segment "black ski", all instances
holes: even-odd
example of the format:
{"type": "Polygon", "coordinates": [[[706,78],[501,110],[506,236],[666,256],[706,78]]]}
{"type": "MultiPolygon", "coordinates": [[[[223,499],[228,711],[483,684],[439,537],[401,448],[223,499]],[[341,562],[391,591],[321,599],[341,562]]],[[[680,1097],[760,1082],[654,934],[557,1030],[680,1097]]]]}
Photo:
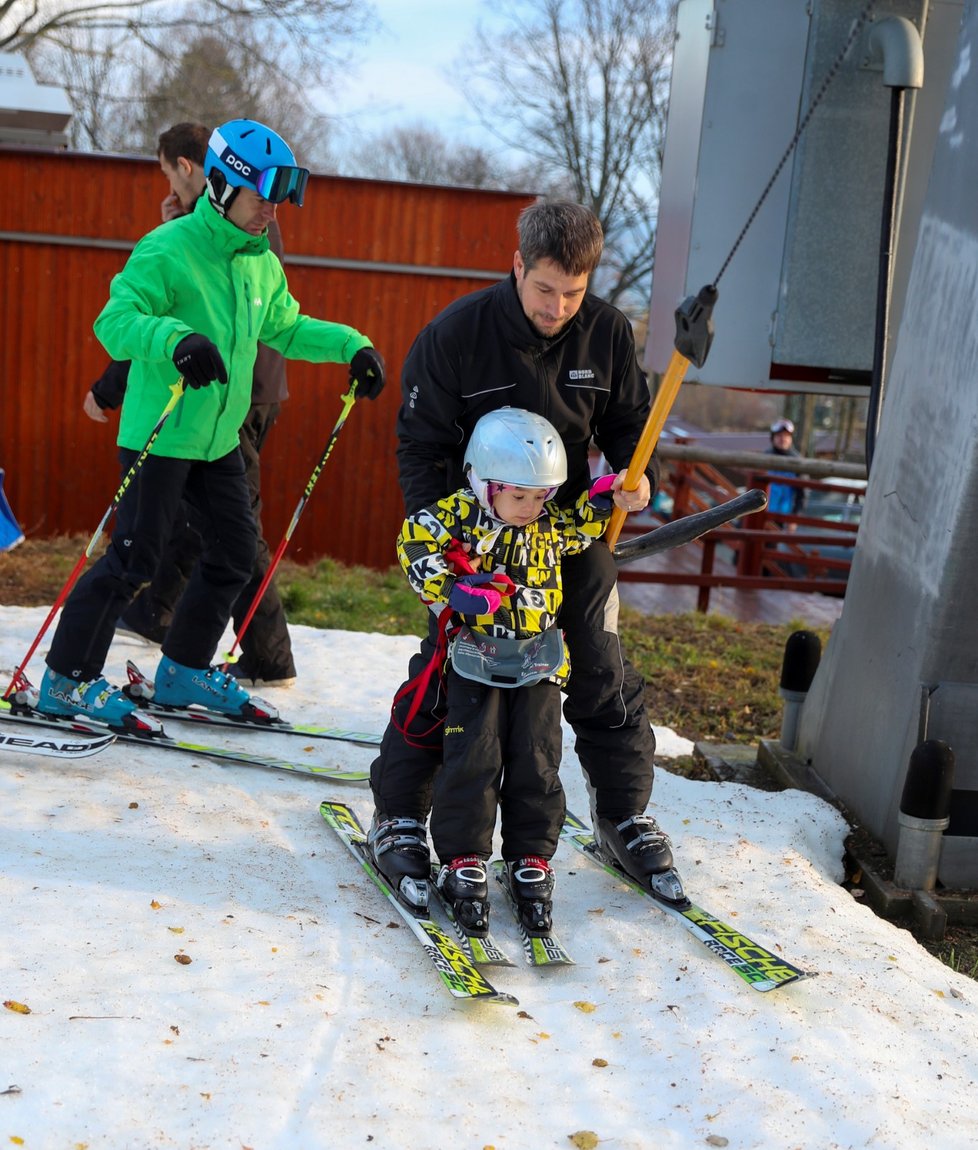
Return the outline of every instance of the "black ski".
{"type": "Polygon", "coordinates": [[[365,832],[356,814],[347,804],[324,800],[320,807],[320,814],[356,859],[365,873],[403,918],[422,947],[452,997],[468,1001],[481,1001],[506,1005],[519,1005],[516,998],[493,987],[458,944],[425,912],[413,913],[397,896],[374,866],[367,851],[365,832]]]}
{"type": "Polygon", "coordinates": [[[115,734],[109,733],[93,739],[66,739],[61,737],[20,734],[16,735],[0,732],[0,751],[31,754],[64,759],[74,759],[87,757],[95,754],[117,741],[115,734]]]}
{"type": "Polygon", "coordinates": [[[122,742],[181,752],[231,764],[269,768],[316,776],[335,782],[358,784],[369,781],[369,772],[322,766],[314,763],[300,762],[295,763],[269,756],[207,745],[180,741],[165,735],[143,736],[107,728],[104,724],[77,717],[60,718],[43,714],[25,706],[0,699],[0,718],[3,722],[72,732],[83,735],[106,736],[107,733],[122,742]]]}
{"type": "Polygon", "coordinates": [[[680,904],[669,903],[623,872],[618,866],[607,861],[598,851],[592,830],[584,822],[568,811],[566,815],[561,838],[632,889],[651,898],[658,908],[677,920],[713,953],[727,963],[735,973],[756,991],[766,992],[812,975],[770,951],[747,936],[686,899],[680,904]]]}

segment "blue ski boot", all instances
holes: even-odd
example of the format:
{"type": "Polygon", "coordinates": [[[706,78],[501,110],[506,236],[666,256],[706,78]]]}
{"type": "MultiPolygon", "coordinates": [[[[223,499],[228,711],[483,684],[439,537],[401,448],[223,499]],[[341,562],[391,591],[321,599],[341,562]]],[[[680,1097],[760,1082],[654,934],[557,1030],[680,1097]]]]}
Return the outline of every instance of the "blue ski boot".
{"type": "Polygon", "coordinates": [[[252,699],[235,678],[215,666],[195,668],[180,664],[164,656],[157,669],[154,683],[153,702],[164,708],[185,709],[193,707],[200,707],[244,720],[268,721],[278,718],[278,712],[263,701],[252,699]]]}
{"type": "Polygon", "coordinates": [[[162,733],[161,724],[153,718],[138,714],[134,703],[119,689],[112,687],[104,677],[89,681],[79,681],[58,674],[49,667],[45,672],[38,693],[36,708],[42,714],[66,718],[84,715],[115,730],[151,737],[162,733]]]}

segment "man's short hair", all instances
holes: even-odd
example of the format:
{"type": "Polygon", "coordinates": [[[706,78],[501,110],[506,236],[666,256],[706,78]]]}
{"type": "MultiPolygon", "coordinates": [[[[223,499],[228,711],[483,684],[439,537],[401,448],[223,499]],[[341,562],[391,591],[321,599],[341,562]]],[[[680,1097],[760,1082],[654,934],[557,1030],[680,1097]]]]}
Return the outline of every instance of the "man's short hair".
{"type": "Polygon", "coordinates": [[[551,260],[569,276],[590,275],[598,265],[603,249],[603,232],[600,222],[590,209],[573,201],[541,199],[521,211],[517,225],[519,250],[526,268],[531,269],[541,260],[551,260]]]}
{"type": "Polygon", "coordinates": [[[179,122],[161,133],[158,140],[157,157],[166,160],[173,168],[182,156],[200,167],[204,165],[211,130],[199,122],[179,122]]]}

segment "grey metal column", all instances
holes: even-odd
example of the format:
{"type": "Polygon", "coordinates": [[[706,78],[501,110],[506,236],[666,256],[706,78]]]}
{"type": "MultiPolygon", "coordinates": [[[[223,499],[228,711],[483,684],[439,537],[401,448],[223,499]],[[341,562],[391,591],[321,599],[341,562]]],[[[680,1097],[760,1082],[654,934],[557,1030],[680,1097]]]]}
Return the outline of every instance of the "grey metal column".
{"type": "Polygon", "coordinates": [[[903,312],[896,340],[880,434],[844,608],[814,680],[800,722],[798,752],[873,832],[895,851],[901,790],[912,750],[923,738],[943,740],[954,750],[956,769],[949,828],[944,845],[942,879],[958,885],[978,886],[978,413],[978,68],[978,4],[966,7],[945,76],[949,79],[903,312]]]}

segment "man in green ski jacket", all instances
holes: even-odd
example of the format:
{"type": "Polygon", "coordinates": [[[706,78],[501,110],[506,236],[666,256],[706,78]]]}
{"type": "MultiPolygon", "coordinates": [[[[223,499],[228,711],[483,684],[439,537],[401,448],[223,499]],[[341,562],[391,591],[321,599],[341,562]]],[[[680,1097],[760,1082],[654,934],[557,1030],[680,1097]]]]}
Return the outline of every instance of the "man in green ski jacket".
{"type": "Polygon", "coordinates": [[[136,711],[132,700],[105,680],[102,671],[120,614],[155,571],[183,497],[195,506],[206,528],[203,553],[180,600],[165,640],[155,679],[155,701],[172,707],[200,706],[241,717],[275,712],[248,694],[233,677],[210,665],[237,597],[251,575],[257,538],[239,445],[239,430],[250,408],[253,370],[259,340],[293,360],[348,363],[357,397],[376,398],[384,384],[384,362],[367,337],[352,327],[303,315],[289,290],[282,264],[269,249],[266,229],[285,199],[301,206],[308,176],[280,135],[252,120],[233,120],[212,132],[206,160],[207,189],[192,212],[145,235],[112,283],[109,299],[93,328],[112,359],[132,361],[117,439],[124,475],[144,448],[180,376],[186,389],[119,504],[109,549],[79,581],[66,601],[51,646],[37,704],[42,712],[59,715],[84,714],[117,729],[153,734],[158,727],[136,711]]]}

